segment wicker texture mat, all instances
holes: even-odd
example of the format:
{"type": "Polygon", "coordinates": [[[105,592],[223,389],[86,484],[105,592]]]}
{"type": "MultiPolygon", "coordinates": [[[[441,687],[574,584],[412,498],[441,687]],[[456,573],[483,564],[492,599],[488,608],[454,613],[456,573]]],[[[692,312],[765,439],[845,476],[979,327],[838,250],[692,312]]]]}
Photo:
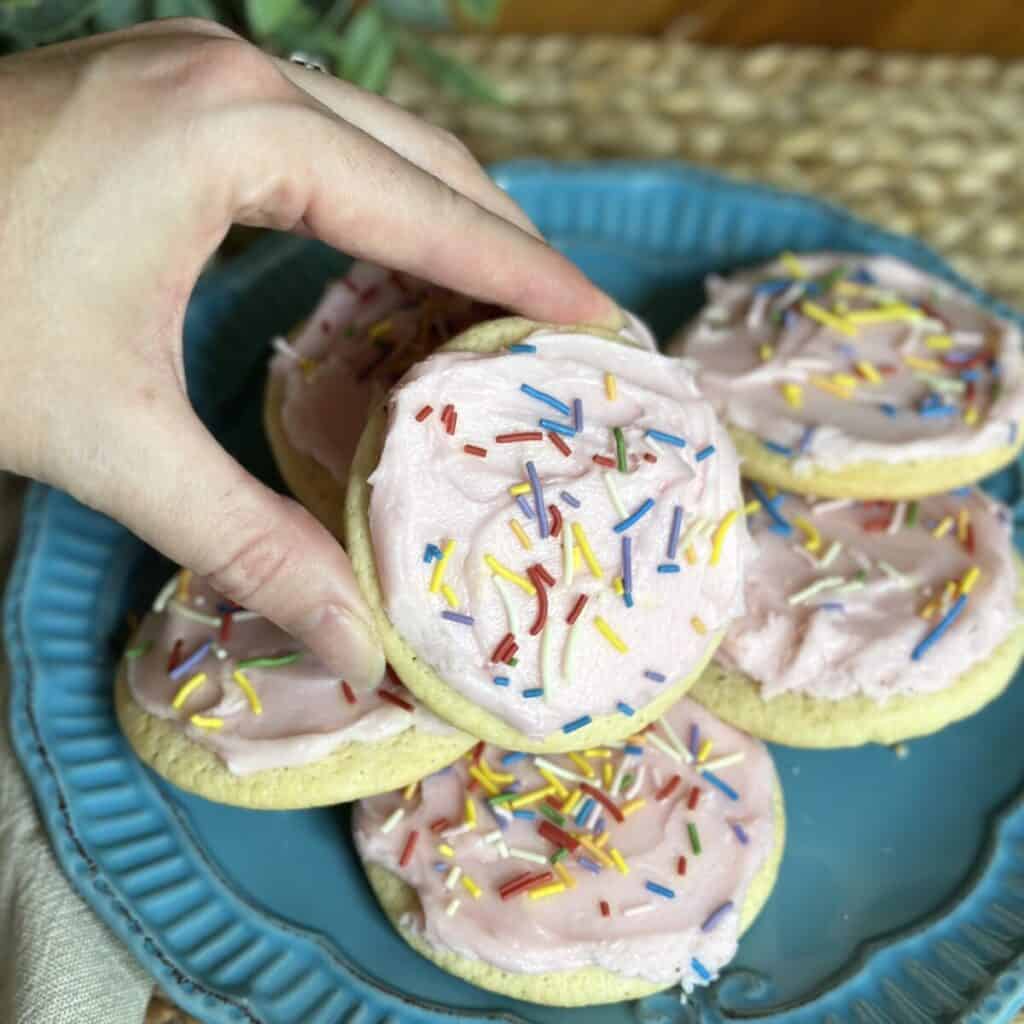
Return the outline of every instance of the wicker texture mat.
{"type": "MultiPolygon", "coordinates": [[[[467,103],[444,94],[409,70],[398,68],[391,85],[390,97],[422,116],[459,134],[483,162],[529,156],[557,158],[678,158],[748,179],[812,193],[837,202],[888,229],[915,234],[942,252],[963,274],[1007,301],[1024,307],[1024,61],[1008,63],[986,58],[917,57],[777,47],[740,51],[629,37],[513,37],[448,37],[440,42],[448,52],[476,63],[500,88],[507,102],[503,107],[467,103]]],[[[146,1024],[193,1024],[158,993],[150,1006],[146,1024]]]]}

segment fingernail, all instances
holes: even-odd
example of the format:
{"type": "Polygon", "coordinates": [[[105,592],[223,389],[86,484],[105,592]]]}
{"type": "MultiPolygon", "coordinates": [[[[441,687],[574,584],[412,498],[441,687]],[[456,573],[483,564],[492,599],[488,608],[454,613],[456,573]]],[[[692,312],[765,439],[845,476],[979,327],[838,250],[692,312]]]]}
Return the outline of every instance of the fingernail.
{"type": "Polygon", "coordinates": [[[618,332],[624,328],[627,322],[624,313],[610,297],[605,296],[608,306],[606,313],[594,320],[595,325],[607,328],[607,329],[618,332]]]}
{"type": "Polygon", "coordinates": [[[314,610],[300,628],[306,641],[318,656],[333,670],[357,688],[372,689],[382,680],[385,669],[384,654],[372,625],[342,606],[330,604],[314,610]]]}

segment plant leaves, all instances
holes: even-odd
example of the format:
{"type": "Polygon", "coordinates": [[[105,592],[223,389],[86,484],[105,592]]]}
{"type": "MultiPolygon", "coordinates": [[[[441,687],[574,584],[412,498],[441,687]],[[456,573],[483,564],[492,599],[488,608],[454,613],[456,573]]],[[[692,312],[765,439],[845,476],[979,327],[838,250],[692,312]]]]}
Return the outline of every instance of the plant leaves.
{"type": "Polygon", "coordinates": [[[402,51],[426,73],[437,81],[465,98],[476,99],[495,104],[503,104],[504,100],[496,86],[477,69],[436,49],[424,40],[408,32],[403,32],[400,39],[402,51]]]}
{"type": "Polygon", "coordinates": [[[156,0],[154,7],[154,15],[159,18],[176,17],[201,17],[216,21],[224,20],[223,16],[214,0],[156,0]]]}
{"type": "Polygon", "coordinates": [[[335,50],[339,65],[338,70],[343,77],[351,81],[358,81],[363,68],[369,61],[373,48],[385,29],[384,21],[380,14],[373,6],[362,8],[352,19],[340,39],[339,44],[335,50]]]}
{"type": "Polygon", "coordinates": [[[253,35],[257,38],[265,38],[271,36],[293,18],[305,6],[298,0],[245,0],[245,13],[248,24],[253,35]]]}
{"type": "Polygon", "coordinates": [[[101,31],[111,31],[128,27],[147,19],[147,8],[145,0],[102,0],[96,7],[93,20],[95,28],[101,31]]]}
{"type": "Polygon", "coordinates": [[[502,7],[502,0],[457,0],[457,6],[462,15],[469,20],[481,24],[490,24],[495,21],[502,7]]]}
{"type": "Polygon", "coordinates": [[[94,13],[98,3],[78,0],[36,0],[30,3],[3,4],[6,13],[5,26],[21,43],[40,44],[63,39],[84,29],[87,21],[94,13]]]}
{"type": "Polygon", "coordinates": [[[387,30],[376,39],[367,54],[358,76],[354,81],[363,88],[375,92],[382,92],[389,80],[396,49],[396,41],[392,31],[387,30]]]}

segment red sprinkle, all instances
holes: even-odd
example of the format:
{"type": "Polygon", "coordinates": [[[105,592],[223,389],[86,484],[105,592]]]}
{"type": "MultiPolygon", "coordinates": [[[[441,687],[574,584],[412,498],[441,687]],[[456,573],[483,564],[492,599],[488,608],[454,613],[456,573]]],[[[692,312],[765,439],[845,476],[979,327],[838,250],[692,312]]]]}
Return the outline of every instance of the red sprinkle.
{"type": "Polygon", "coordinates": [[[447,818],[438,818],[429,825],[429,828],[432,833],[437,834],[443,831],[451,825],[447,818]]]}
{"type": "Polygon", "coordinates": [[[494,649],[491,655],[491,663],[499,663],[505,661],[508,655],[507,650],[509,646],[514,644],[514,637],[512,633],[507,633],[494,649]]]}
{"type": "Polygon", "coordinates": [[[610,468],[616,468],[617,462],[613,459],[609,457],[601,455],[593,455],[593,460],[596,464],[610,468]]]}
{"type": "Polygon", "coordinates": [[[657,463],[657,456],[650,452],[644,452],[643,455],[644,460],[650,463],[657,463]]]}
{"type": "Polygon", "coordinates": [[[964,544],[966,550],[969,554],[973,555],[975,551],[975,537],[973,524],[968,524],[966,540],[964,544]]]}
{"type": "Polygon", "coordinates": [[[494,439],[496,443],[503,444],[533,441],[542,441],[544,434],[540,431],[529,431],[525,432],[519,432],[497,435],[494,439]]]}
{"type": "Polygon", "coordinates": [[[870,520],[862,525],[863,532],[875,533],[882,532],[888,529],[892,518],[870,520]]]}
{"type": "Polygon", "coordinates": [[[409,834],[403,849],[399,862],[399,867],[406,867],[411,860],[419,835],[419,830],[413,830],[409,834]]]}
{"type": "Polygon", "coordinates": [[[553,880],[554,876],[550,870],[536,875],[527,872],[511,880],[499,889],[499,895],[503,901],[534,887],[545,884],[553,880]]]}
{"type": "Polygon", "coordinates": [[[551,520],[550,527],[550,535],[554,538],[558,538],[561,532],[563,519],[560,509],[554,505],[549,505],[548,508],[551,520]]]}
{"type": "Polygon", "coordinates": [[[588,601],[588,595],[584,594],[580,594],[566,618],[568,624],[574,624],[579,617],[588,601]]]}
{"type": "Polygon", "coordinates": [[[414,706],[397,695],[389,691],[379,688],[377,692],[379,697],[411,713],[414,711],[414,706]]]}
{"type": "Polygon", "coordinates": [[[505,663],[509,663],[515,656],[519,649],[519,645],[514,641],[509,648],[507,653],[504,659],[505,663]]]}
{"type": "Polygon", "coordinates": [[[537,830],[539,834],[557,847],[564,847],[571,853],[575,852],[579,847],[579,842],[572,836],[552,823],[545,820],[539,825],[537,830]]]}
{"type": "Polygon", "coordinates": [[[555,586],[555,580],[545,568],[542,564],[537,564],[535,567],[542,581],[548,586],[555,586]]]}
{"type": "Polygon", "coordinates": [[[465,444],[463,447],[463,451],[468,454],[484,458],[488,457],[486,448],[471,444],[465,444]]]}
{"type": "Polygon", "coordinates": [[[466,793],[473,793],[479,788],[479,784],[477,778],[472,778],[466,786],[466,793]]]}
{"type": "Polygon", "coordinates": [[[542,567],[535,565],[528,568],[527,574],[535,588],[538,606],[536,617],[529,631],[530,636],[537,636],[543,629],[548,617],[548,597],[544,580],[541,575],[542,567]]]}
{"type": "Polygon", "coordinates": [[[390,664],[386,664],[385,672],[387,677],[392,684],[397,687],[402,688],[404,685],[392,666],[390,664]]]}
{"type": "Polygon", "coordinates": [[[429,405],[426,405],[420,409],[415,418],[417,422],[422,422],[428,418],[433,412],[433,407],[429,405]]]}
{"type": "Polygon", "coordinates": [[[476,743],[471,751],[471,760],[475,761],[479,759],[484,751],[485,743],[481,740],[476,743]]]}
{"type": "Polygon", "coordinates": [[[341,284],[352,292],[357,296],[361,298],[362,294],[358,288],[346,277],[341,279],[341,284]]]}
{"type": "Polygon", "coordinates": [[[218,643],[225,646],[229,641],[231,633],[233,621],[233,612],[224,612],[221,619],[221,623],[218,635],[218,643]]]}
{"type": "Polygon", "coordinates": [[[457,412],[452,411],[448,419],[446,426],[446,430],[449,435],[454,435],[456,429],[457,419],[457,412]]]}
{"type": "Polygon", "coordinates": [[[618,806],[606,794],[587,783],[580,783],[580,789],[591,796],[605,807],[616,821],[620,823],[624,821],[624,817],[618,806]]]}
{"type": "Polygon", "coordinates": [[[348,682],[343,680],[341,685],[345,699],[348,703],[353,705],[357,703],[357,698],[352,688],[348,682]]]}
{"type": "Polygon", "coordinates": [[[667,781],[655,795],[656,800],[661,801],[667,799],[675,790],[681,782],[681,775],[675,774],[667,781]]]}
{"type": "Polygon", "coordinates": [[[183,638],[178,638],[174,644],[167,662],[167,672],[170,672],[180,663],[183,644],[183,638]]]}
{"type": "Polygon", "coordinates": [[[601,915],[604,917],[610,917],[610,907],[607,901],[601,900],[599,904],[601,915]]]}
{"type": "Polygon", "coordinates": [[[379,286],[375,284],[364,291],[360,293],[360,297],[364,302],[369,300],[376,296],[379,290],[379,286]]]}
{"type": "Polygon", "coordinates": [[[677,862],[677,871],[678,875],[683,876],[686,874],[687,862],[685,855],[680,855],[677,862]]]}
{"type": "Polygon", "coordinates": [[[569,457],[572,455],[572,451],[563,439],[556,432],[549,432],[547,436],[549,439],[555,446],[565,457],[569,457]]]}
{"type": "Polygon", "coordinates": [[[690,791],[687,805],[690,810],[696,809],[701,795],[701,789],[697,786],[693,786],[690,791]]]}

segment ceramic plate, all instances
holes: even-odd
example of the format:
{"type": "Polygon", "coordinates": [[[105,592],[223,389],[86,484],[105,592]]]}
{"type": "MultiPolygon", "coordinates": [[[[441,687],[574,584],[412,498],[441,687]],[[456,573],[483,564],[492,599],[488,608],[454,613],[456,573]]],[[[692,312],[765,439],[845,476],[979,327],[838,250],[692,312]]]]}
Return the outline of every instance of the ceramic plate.
{"type": "MultiPolygon", "coordinates": [[[[403,945],[377,910],[352,851],[345,809],[258,813],[212,805],[169,788],[136,761],[117,731],[110,686],[126,611],[144,607],[169,568],[123,528],[55,491],[37,485],[28,498],[20,552],[6,599],[5,628],[14,674],[11,727],[58,857],[73,883],[179,1004],[202,1020],[316,1024],[501,1020],[598,1024],[752,1021],[912,1024],[1004,1021],[1024,996],[1024,810],[1018,800],[1024,777],[1024,680],[976,717],[909,746],[905,757],[880,747],[838,752],[774,750],[789,810],[789,845],[776,892],[719,984],[686,1006],[673,994],[598,1009],[550,1010],[496,997],[443,974],[403,945]]],[[[647,317],[662,337],[698,307],[703,275],[764,260],[780,249],[832,248],[893,253],[952,281],[956,276],[929,251],[809,199],[736,184],[676,165],[557,166],[522,162],[497,168],[495,174],[555,243],[625,304],[647,317]]],[[[192,399],[212,430],[253,471],[279,487],[260,427],[261,391],[270,337],[303,317],[344,259],[309,241],[276,238],[204,277],[187,316],[187,361],[192,399]]],[[[1014,506],[1017,525],[1024,527],[1021,467],[1014,466],[986,484],[1014,506]]]]}

